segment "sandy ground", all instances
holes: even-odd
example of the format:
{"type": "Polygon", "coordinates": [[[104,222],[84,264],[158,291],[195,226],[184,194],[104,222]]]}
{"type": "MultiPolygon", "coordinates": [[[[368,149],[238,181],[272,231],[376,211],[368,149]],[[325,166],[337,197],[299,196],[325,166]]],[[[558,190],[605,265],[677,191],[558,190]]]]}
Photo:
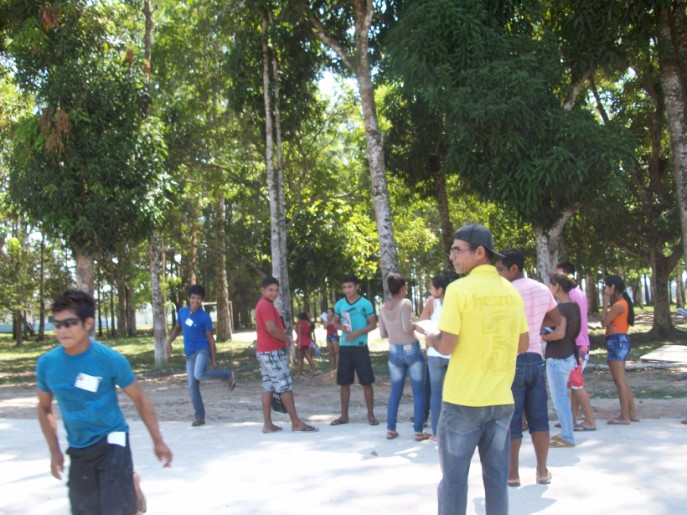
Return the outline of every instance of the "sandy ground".
{"type": "MultiPolygon", "coordinates": [[[[175,456],[172,469],[163,469],[156,463],[145,428],[125,394],[120,398],[131,427],[135,462],[149,500],[149,513],[321,514],[356,513],[423,514],[436,513],[436,486],[441,477],[435,442],[416,443],[412,438],[410,388],[407,384],[399,415],[401,437],[390,442],[384,439],[389,382],[381,376],[375,386],[375,410],[381,424],[375,427],[367,425],[361,387],[352,386],[350,424],[333,428],[328,423],[339,415],[339,393],[333,372],[323,372],[320,376],[304,378],[296,382],[295,397],[300,416],[321,429],[317,434],[292,434],[284,414],[273,418],[287,430],[266,436],[261,433],[260,383],[241,381],[231,394],[223,383],[205,383],[202,388],[209,423],[199,428],[191,428],[192,412],[188,399],[185,374],[140,382],[157,409],[165,437],[175,456]]],[[[687,415],[687,398],[669,398],[638,401],[638,413],[643,422],[626,427],[605,425],[605,420],[617,414],[617,399],[594,398],[594,392],[615,391],[607,371],[593,371],[587,376],[593,407],[599,421],[597,432],[579,433],[576,449],[554,449],[548,457],[554,480],[550,486],[535,485],[533,451],[527,436],[521,452],[521,488],[509,490],[512,514],[602,513],[611,510],[632,514],[666,515],[684,512],[687,496],[684,457],[687,453],[687,427],[678,422],[687,415]]],[[[69,512],[65,484],[50,477],[48,453],[35,418],[35,389],[0,386],[0,514],[62,515],[69,512]]],[[[630,383],[636,392],[662,381],[674,388],[687,388],[681,369],[630,372],[630,383]]],[[[485,513],[478,456],[474,457],[470,475],[468,513],[485,513]]]]}

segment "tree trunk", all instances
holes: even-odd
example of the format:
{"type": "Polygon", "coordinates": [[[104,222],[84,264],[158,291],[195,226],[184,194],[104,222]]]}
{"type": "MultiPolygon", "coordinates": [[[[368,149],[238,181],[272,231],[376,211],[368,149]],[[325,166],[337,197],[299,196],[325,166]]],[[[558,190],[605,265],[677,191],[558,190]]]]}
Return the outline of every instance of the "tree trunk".
{"type": "Polygon", "coordinates": [[[360,56],[360,64],[357,76],[365,126],[366,142],[366,153],[371,175],[372,197],[374,207],[380,251],[380,259],[384,297],[387,298],[389,293],[386,278],[390,273],[398,271],[398,258],[392,221],[392,215],[386,178],[382,139],[378,124],[374,94],[369,64],[366,53],[360,56]]]}
{"type": "Polygon", "coordinates": [[[76,265],[76,277],[77,289],[83,290],[92,295],[94,291],[94,281],[93,266],[94,260],[93,256],[84,254],[79,251],[79,249],[74,249],[73,252],[74,258],[76,265]]]}
{"type": "Polygon", "coordinates": [[[13,329],[15,340],[15,347],[24,347],[24,342],[23,333],[24,335],[23,326],[23,320],[22,313],[21,309],[18,308],[14,310],[13,323],[13,329]]]}
{"type": "Polygon", "coordinates": [[[685,18],[685,0],[676,0],[671,8],[660,8],[659,48],[664,49],[659,55],[661,83],[665,101],[665,109],[668,120],[673,168],[675,176],[678,205],[682,230],[683,252],[684,261],[687,266],[687,84],[685,84],[684,63],[684,49],[687,44],[687,36],[685,18]]]}
{"type": "Polygon", "coordinates": [[[191,234],[189,267],[190,265],[189,274],[189,285],[197,284],[197,278],[196,274],[197,264],[197,234],[198,230],[197,225],[197,221],[198,217],[197,212],[197,207],[194,201],[192,206],[191,221],[191,234]]]}
{"type": "Polygon", "coordinates": [[[163,272],[161,255],[163,246],[157,230],[154,230],[149,238],[150,248],[151,293],[153,298],[151,300],[153,317],[154,359],[154,367],[157,372],[167,368],[168,360],[166,350],[166,341],[167,337],[166,330],[165,301],[162,286],[162,276],[163,272]]]}
{"type": "Polygon", "coordinates": [[[128,277],[127,270],[127,254],[123,245],[118,248],[117,262],[115,269],[115,277],[117,293],[117,319],[116,334],[120,337],[125,337],[128,333],[127,294],[127,281],[128,277]]]}
{"type": "Polygon", "coordinates": [[[109,304],[110,316],[110,328],[109,333],[110,337],[116,337],[116,319],[115,315],[114,296],[115,294],[113,285],[111,285],[110,292],[110,300],[109,304]]]}
{"type": "Polygon", "coordinates": [[[366,155],[370,169],[372,193],[380,251],[380,260],[384,298],[388,297],[386,278],[389,273],[398,271],[398,258],[392,221],[392,216],[385,170],[382,135],[379,129],[369,59],[369,34],[374,14],[374,3],[370,0],[352,0],[354,15],[354,32],[355,50],[354,55],[348,54],[342,45],[328,34],[314,10],[306,5],[307,16],[319,39],[333,50],[357,80],[364,120],[366,140],[366,155]]]}
{"type": "Polygon", "coordinates": [[[646,274],[643,274],[643,278],[644,290],[646,298],[646,304],[649,305],[653,305],[653,302],[652,289],[649,287],[646,274]]]}
{"type": "Polygon", "coordinates": [[[45,339],[45,317],[46,313],[45,300],[45,235],[41,231],[40,260],[40,267],[39,271],[40,275],[39,280],[39,322],[38,341],[41,341],[45,339]]]}
{"type": "MultiPolygon", "coordinates": [[[[166,350],[166,319],[165,300],[163,288],[164,280],[164,246],[157,228],[154,228],[149,237],[149,253],[151,280],[151,302],[153,321],[154,355],[155,370],[160,371],[166,369],[168,361],[166,350]]],[[[144,44],[144,56],[148,64],[148,68],[150,71],[152,53],[153,9],[150,0],[145,0],[143,10],[145,21],[144,44]]]]}
{"type": "MultiPolygon", "coordinates": [[[[280,282],[280,295],[276,303],[277,308],[283,317],[287,335],[291,336],[293,319],[289,285],[286,233],[285,210],[285,199],[283,189],[283,172],[281,168],[281,138],[279,108],[279,86],[276,59],[271,58],[268,41],[269,15],[266,11],[263,15],[263,40],[262,44],[263,56],[263,80],[265,111],[266,148],[266,163],[270,209],[272,273],[280,282]],[[277,139],[277,169],[275,169],[275,146],[274,141],[275,123],[277,139]],[[271,64],[274,71],[271,77],[270,70],[271,64]],[[274,95],[275,106],[273,108],[272,95],[274,95]]],[[[294,352],[293,346],[289,346],[294,352]]]]}
{"type": "Polygon", "coordinates": [[[676,300],[676,304],[678,308],[684,306],[684,294],[685,296],[684,285],[682,279],[682,268],[678,265],[675,269],[675,278],[676,300]]]}
{"type": "Polygon", "coordinates": [[[97,333],[99,338],[103,339],[103,325],[102,321],[103,303],[101,289],[101,276],[102,278],[101,266],[99,266],[96,276],[96,294],[97,316],[97,333]]]}
{"type": "Polygon", "coordinates": [[[430,165],[434,176],[434,186],[439,216],[444,254],[444,264],[449,270],[453,269],[449,256],[450,251],[453,241],[453,234],[450,217],[448,197],[446,187],[446,174],[441,168],[441,163],[437,157],[432,157],[430,165]]]}
{"type": "Polygon", "coordinates": [[[127,312],[127,334],[129,337],[133,337],[137,336],[136,311],[135,301],[134,296],[134,290],[131,286],[127,286],[126,292],[127,294],[126,300],[127,312]]]}
{"type": "Polygon", "coordinates": [[[586,284],[587,288],[586,290],[587,298],[588,302],[589,314],[597,314],[599,311],[599,297],[597,285],[595,277],[591,276],[586,276],[586,284]]]}
{"type": "Polygon", "coordinates": [[[223,194],[220,194],[216,204],[215,214],[216,232],[215,230],[216,253],[217,257],[216,262],[217,269],[216,273],[217,277],[216,289],[217,293],[217,325],[216,336],[218,341],[232,340],[232,332],[229,305],[228,283],[226,265],[226,250],[225,221],[225,198],[223,194]]]}
{"type": "Polygon", "coordinates": [[[537,269],[539,277],[544,284],[548,285],[549,277],[554,273],[558,258],[558,243],[565,225],[575,212],[574,208],[568,208],[562,214],[552,227],[547,230],[535,227],[537,260],[537,269]]]}
{"type": "Polygon", "coordinates": [[[650,259],[652,270],[652,286],[654,290],[654,317],[653,326],[651,332],[657,335],[662,336],[670,334],[674,330],[670,313],[670,308],[668,300],[668,281],[672,267],[667,258],[663,257],[657,250],[651,250],[650,255],[650,259]]]}

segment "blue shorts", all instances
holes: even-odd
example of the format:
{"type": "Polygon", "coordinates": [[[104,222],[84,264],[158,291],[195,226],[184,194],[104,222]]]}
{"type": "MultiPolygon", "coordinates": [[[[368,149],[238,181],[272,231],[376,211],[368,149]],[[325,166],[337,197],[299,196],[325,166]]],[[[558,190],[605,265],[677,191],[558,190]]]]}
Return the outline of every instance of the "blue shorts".
{"type": "Polygon", "coordinates": [[[607,361],[626,361],[629,356],[631,349],[631,345],[629,337],[627,334],[614,334],[606,336],[605,340],[607,348],[607,361]]]}
{"type": "Polygon", "coordinates": [[[537,353],[527,352],[517,356],[516,371],[512,387],[512,391],[514,399],[514,411],[510,426],[510,440],[523,439],[521,415],[525,413],[530,433],[541,431],[549,431],[545,362],[542,356],[537,353]]]}

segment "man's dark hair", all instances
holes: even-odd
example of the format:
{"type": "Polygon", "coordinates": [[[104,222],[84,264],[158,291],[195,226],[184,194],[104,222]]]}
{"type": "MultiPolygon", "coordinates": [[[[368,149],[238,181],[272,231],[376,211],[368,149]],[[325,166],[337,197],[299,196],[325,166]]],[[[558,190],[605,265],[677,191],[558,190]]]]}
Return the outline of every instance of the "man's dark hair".
{"type": "Polygon", "coordinates": [[[392,295],[398,294],[403,286],[406,285],[406,279],[402,274],[393,272],[387,276],[387,283],[389,291],[392,295]]]}
{"type": "Polygon", "coordinates": [[[358,277],[354,274],[345,274],[341,280],[341,283],[352,283],[358,285],[360,284],[358,277]]]}
{"type": "Polygon", "coordinates": [[[53,314],[69,310],[73,311],[82,322],[85,322],[87,318],[95,318],[95,301],[93,297],[85,291],[74,289],[70,289],[56,296],[52,304],[51,309],[53,314]]]}
{"type": "Polygon", "coordinates": [[[261,286],[263,289],[266,288],[271,285],[275,285],[279,286],[279,282],[275,277],[269,276],[267,276],[262,279],[261,286]]]}
{"type": "Polygon", "coordinates": [[[196,284],[189,287],[188,296],[194,295],[198,295],[202,298],[200,299],[205,299],[205,289],[200,285],[196,284]]]}
{"type": "Polygon", "coordinates": [[[522,273],[524,269],[525,258],[523,254],[520,250],[513,248],[509,248],[499,252],[503,255],[503,258],[498,258],[506,268],[510,269],[515,264],[518,268],[519,272],[522,273]]]}
{"type": "Polygon", "coordinates": [[[555,267],[556,269],[560,269],[567,274],[575,274],[575,267],[570,261],[564,260],[559,262],[558,262],[555,267]]]}

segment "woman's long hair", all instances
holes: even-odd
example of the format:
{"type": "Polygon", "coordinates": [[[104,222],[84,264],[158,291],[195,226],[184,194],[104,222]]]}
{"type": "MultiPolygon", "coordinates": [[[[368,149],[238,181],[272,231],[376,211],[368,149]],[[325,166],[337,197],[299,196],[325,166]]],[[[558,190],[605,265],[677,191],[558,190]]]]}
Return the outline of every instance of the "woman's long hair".
{"type": "Polygon", "coordinates": [[[608,286],[614,286],[615,292],[622,292],[622,295],[628,305],[628,315],[627,319],[629,325],[634,325],[635,318],[634,313],[633,303],[631,299],[625,290],[625,285],[624,281],[620,276],[616,275],[609,275],[605,278],[604,283],[608,286]]]}

